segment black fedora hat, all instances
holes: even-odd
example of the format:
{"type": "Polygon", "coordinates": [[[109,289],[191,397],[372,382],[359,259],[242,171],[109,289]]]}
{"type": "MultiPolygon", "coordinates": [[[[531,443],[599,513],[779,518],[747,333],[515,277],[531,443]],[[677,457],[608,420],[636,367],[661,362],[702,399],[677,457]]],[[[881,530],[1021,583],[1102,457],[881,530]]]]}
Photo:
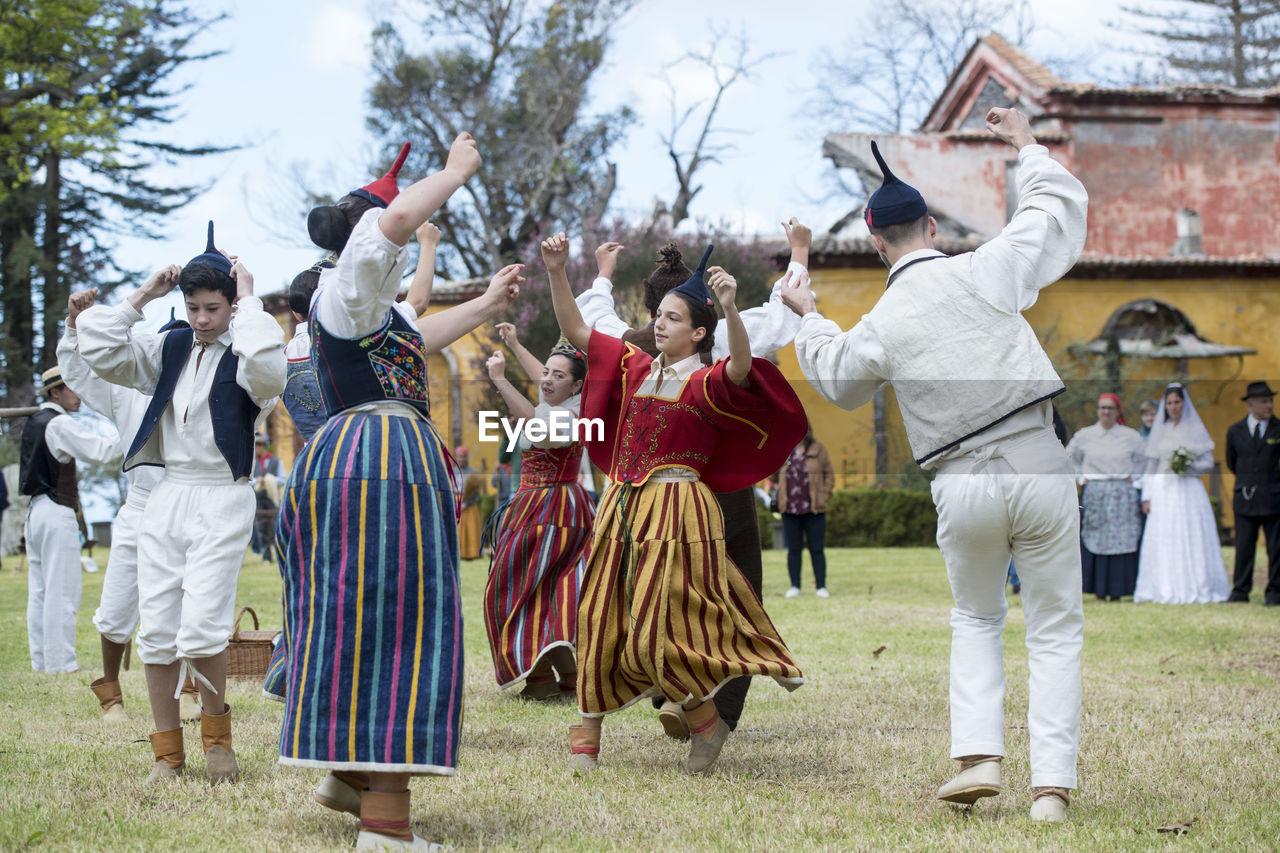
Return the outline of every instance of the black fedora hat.
{"type": "Polygon", "coordinates": [[[1251,397],[1268,396],[1274,396],[1275,392],[1271,389],[1266,381],[1258,381],[1254,382],[1250,382],[1247,388],[1246,395],[1240,399],[1246,401],[1251,397]]]}

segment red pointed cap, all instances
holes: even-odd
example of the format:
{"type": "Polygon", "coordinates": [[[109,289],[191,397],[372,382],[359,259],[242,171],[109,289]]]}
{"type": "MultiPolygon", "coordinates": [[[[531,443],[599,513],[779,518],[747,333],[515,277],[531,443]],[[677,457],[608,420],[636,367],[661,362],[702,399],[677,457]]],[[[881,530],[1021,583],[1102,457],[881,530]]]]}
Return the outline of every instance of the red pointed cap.
{"type": "Polygon", "coordinates": [[[405,142],[402,146],[399,153],[392,166],[385,175],[357,190],[352,191],[351,195],[360,196],[381,207],[386,207],[399,193],[397,177],[406,160],[411,147],[410,142],[405,142]]]}

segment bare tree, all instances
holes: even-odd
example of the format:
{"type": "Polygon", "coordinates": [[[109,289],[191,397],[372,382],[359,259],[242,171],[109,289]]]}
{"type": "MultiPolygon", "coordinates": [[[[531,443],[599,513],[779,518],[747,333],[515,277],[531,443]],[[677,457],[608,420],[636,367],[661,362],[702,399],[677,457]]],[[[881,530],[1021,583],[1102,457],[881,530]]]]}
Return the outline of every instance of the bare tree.
{"type": "Polygon", "coordinates": [[[862,37],[837,51],[823,50],[814,66],[819,83],[804,107],[806,113],[820,116],[825,129],[907,132],[918,126],[975,40],[993,30],[1000,30],[1017,45],[1025,41],[1035,27],[1026,0],[960,0],[956,2],[893,0],[877,12],[862,37]]]}
{"type": "Polygon", "coordinates": [[[571,231],[604,214],[616,183],[616,170],[606,158],[633,116],[626,107],[594,115],[587,108],[590,82],[605,60],[615,25],[635,0],[415,0],[423,15],[424,51],[410,46],[401,36],[409,31],[402,25],[380,24],[373,33],[373,65],[377,79],[370,92],[369,126],[384,143],[387,163],[402,140],[413,140],[414,147],[404,173],[407,179],[440,167],[456,134],[466,129],[476,136],[485,160],[479,172],[434,218],[444,233],[440,263],[474,277],[522,257],[552,222],[571,231]]]}
{"type": "Polygon", "coordinates": [[[731,37],[727,30],[712,24],[708,47],[701,51],[691,51],[666,66],[661,76],[669,92],[670,126],[660,137],[673,164],[678,187],[673,202],[663,213],[659,208],[662,218],[669,218],[668,228],[673,228],[688,217],[690,204],[703,187],[695,183],[697,174],[705,165],[721,163],[720,157],[734,146],[715,140],[733,131],[715,127],[716,119],[727,92],[738,82],[749,79],[754,71],[777,55],[773,53],[752,54],[750,43],[743,32],[731,37]],[[679,89],[674,76],[677,71],[686,72],[690,65],[711,75],[715,88],[714,94],[684,107],[679,104],[679,89]],[[691,142],[682,146],[680,140],[691,138],[691,142]],[[694,127],[692,134],[685,132],[694,127]]]}

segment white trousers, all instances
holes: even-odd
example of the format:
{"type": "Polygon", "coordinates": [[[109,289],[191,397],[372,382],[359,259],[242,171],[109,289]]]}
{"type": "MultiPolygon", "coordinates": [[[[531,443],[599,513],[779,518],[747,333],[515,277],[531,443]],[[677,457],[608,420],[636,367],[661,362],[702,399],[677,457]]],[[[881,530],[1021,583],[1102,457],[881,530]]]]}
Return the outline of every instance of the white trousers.
{"type": "Polygon", "coordinates": [[[30,656],[33,671],[74,672],[78,669],[76,651],[76,620],[81,598],[81,575],[79,531],[74,511],[58,504],[42,494],[31,499],[25,524],[28,564],[28,598],[27,619],[30,656]]]}
{"type": "Polygon", "coordinates": [[[149,496],[138,540],[138,588],[140,621],[137,642],[139,657],[146,664],[164,664],[213,656],[225,649],[233,629],[234,607],[238,574],[243,563],[256,508],[253,490],[247,483],[183,483],[168,472],[149,496]]]}
{"type": "Polygon", "coordinates": [[[943,467],[931,486],[939,517],[937,540],[945,560],[955,603],[951,614],[952,642],[950,665],[951,756],[1004,755],[1004,682],[1002,633],[1007,610],[1004,587],[1011,556],[1021,579],[1021,600],[1026,627],[1029,677],[1028,721],[1032,786],[1076,787],[1076,760],[1080,733],[1083,621],[1078,502],[1071,475],[1018,473],[998,457],[977,473],[964,472],[964,466],[943,467]]]}
{"type": "Polygon", "coordinates": [[[111,643],[124,644],[129,642],[139,622],[138,607],[138,540],[149,492],[130,488],[124,505],[118,511],[112,528],[111,547],[99,605],[93,617],[94,628],[111,643]]]}

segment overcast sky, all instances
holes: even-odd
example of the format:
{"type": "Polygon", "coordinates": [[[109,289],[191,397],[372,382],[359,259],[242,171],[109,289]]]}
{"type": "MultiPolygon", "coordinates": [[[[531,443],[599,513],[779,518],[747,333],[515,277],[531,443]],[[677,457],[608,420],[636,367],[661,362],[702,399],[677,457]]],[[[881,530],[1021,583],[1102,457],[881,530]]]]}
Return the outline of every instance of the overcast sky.
{"type": "MultiPolygon", "coordinates": [[[[228,19],[210,28],[199,49],[224,49],[226,54],[183,70],[192,88],[181,97],[181,119],[162,133],[189,144],[213,143],[244,146],[238,151],[186,164],[174,180],[213,181],[210,190],[170,219],[165,242],[126,241],[118,254],[123,265],[149,269],[187,260],[203,248],[204,221],[217,221],[220,247],[240,255],[254,273],[261,292],[278,291],[318,253],[306,245],[304,221],[296,222],[300,239],[291,245],[263,227],[289,183],[288,170],[300,167],[320,185],[342,191],[373,179],[366,166],[378,150],[364,123],[371,72],[362,50],[374,21],[394,16],[396,5],[382,0],[368,4],[322,0],[221,0],[228,19]]],[[[637,219],[649,211],[656,196],[670,201],[674,194],[673,172],[658,137],[668,122],[667,92],[658,76],[665,65],[706,41],[709,20],[744,31],[756,50],[778,55],[728,93],[720,126],[737,131],[722,165],[709,165],[700,176],[705,188],[692,207],[694,217],[734,223],[742,232],[782,234],[776,223],[794,214],[823,230],[851,207],[854,200],[833,191],[819,149],[826,127],[820,116],[804,115],[800,108],[815,83],[814,59],[821,49],[849,43],[869,24],[869,0],[776,3],[762,0],[641,0],[619,25],[608,64],[592,90],[596,108],[628,103],[638,111],[638,120],[615,152],[620,177],[611,212],[637,219]]],[[[1116,37],[1102,22],[1115,15],[1114,4],[1090,0],[1065,3],[1033,0],[1030,5],[1039,29],[1028,47],[1033,55],[1098,54],[1100,45],[1116,37]]],[[[704,76],[690,75],[683,79],[682,100],[697,97],[709,85],[704,76]]],[[[402,0],[401,7],[415,7],[415,0],[402,0]]]]}

